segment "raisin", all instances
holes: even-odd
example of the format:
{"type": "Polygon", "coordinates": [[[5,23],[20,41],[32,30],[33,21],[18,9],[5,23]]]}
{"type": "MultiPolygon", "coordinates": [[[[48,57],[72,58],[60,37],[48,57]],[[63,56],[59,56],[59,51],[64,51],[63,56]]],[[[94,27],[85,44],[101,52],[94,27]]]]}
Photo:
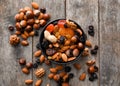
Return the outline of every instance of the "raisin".
{"type": "Polygon", "coordinates": [[[94,26],[90,25],[89,28],[89,30],[94,30],[94,26]]]}
{"type": "Polygon", "coordinates": [[[35,62],[38,64],[40,64],[40,60],[38,59],[37,58],[35,62]]]}
{"type": "Polygon", "coordinates": [[[94,81],[94,79],[91,75],[89,78],[89,81],[94,81]]]}
{"type": "Polygon", "coordinates": [[[63,36],[61,36],[59,40],[61,45],[62,44],[63,44],[65,40],[65,37],[63,36]]]}
{"type": "Polygon", "coordinates": [[[43,40],[42,45],[43,49],[44,47],[45,49],[49,47],[49,41],[47,40],[43,40]]]}
{"type": "Polygon", "coordinates": [[[72,73],[71,72],[68,76],[70,79],[74,77],[74,74],[72,73]]]}
{"type": "Polygon", "coordinates": [[[34,35],[37,36],[39,36],[39,32],[37,31],[35,31],[34,35]]]}
{"type": "Polygon", "coordinates": [[[70,72],[71,71],[71,67],[70,66],[66,66],[65,68],[65,72],[70,72]]]}
{"type": "Polygon", "coordinates": [[[93,35],[95,34],[93,30],[88,30],[88,34],[91,36],[95,36],[93,35]]]}
{"type": "Polygon", "coordinates": [[[94,66],[95,72],[98,72],[98,67],[96,66],[94,66]]]}
{"type": "Polygon", "coordinates": [[[98,45],[95,45],[94,48],[96,50],[100,49],[99,48],[98,45]]]}
{"type": "Polygon", "coordinates": [[[64,28],[68,28],[67,24],[65,22],[64,27],[64,28]]]}
{"type": "Polygon", "coordinates": [[[45,13],[46,13],[46,8],[40,8],[40,12],[45,13]]]}
{"type": "Polygon", "coordinates": [[[8,28],[10,31],[14,31],[14,27],[10,25],[9,24],[8,28]]]}
{"type": "Polygon", "coordinates": [[[56,21],[52,23],[55,25],[57,25],[58,21],[56,21]]]}
{"type": "Polygon", "coordinates": [[[80,42],[84,43],[85,41],[85,37],[83,36],[81,36],[79,40],[80,42]]]}
{"type": "Polygon", "coordinates": [[[40,49],[40,45],[39,42],[36,46],[37,49],[40,49]]]}
{"type": "Polygon", "coordinates": [[[95,79],[98,79],[98,77],[96,73],[92,73],[91,76],[92,77],[95,79]]]}
{"type": "Polygon", "coordinates": [[[97,50],[93,50],[95,49],[91,50],[91,54],[96,55],[97,54],[97,50]]]}
{"type": "Polygon", "coordinates": [[[36,63],[34,63],[33,66],[33,68],[38,68],[38,64],[36,63]]]}

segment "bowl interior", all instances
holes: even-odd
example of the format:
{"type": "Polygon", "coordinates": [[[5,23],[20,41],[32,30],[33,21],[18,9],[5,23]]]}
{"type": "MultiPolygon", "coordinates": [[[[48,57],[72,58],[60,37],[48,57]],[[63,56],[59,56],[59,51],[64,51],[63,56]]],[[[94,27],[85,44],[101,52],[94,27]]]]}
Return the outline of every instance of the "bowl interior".
{"type": "MultiPolygon", "coordinates": [[[[60,20],[67,20],[65,19],[58,19],[50,22],[46,25],[45,26],[42,31],[40,35],[39,44],[40,42],[40,47],[42,51],[42,52],[47,58],[48,60],[48,56],[46,54],[46,49],[42,46],[42,42],[44,38],[44,32],[47,26],[52,23],[53,25],[54,22],[58,22],[60,20]]],[[[70,61],[66,62],[60,62],[52,60],[49,60],[53,63],[58,64],[63,64],[63,65],[75,62],[80,58],[82,53],[84,49],[84,47],[82,51],[81,49],[79,56],[77,56],[75,60],[70,61]]],[[[82,32],[83,34],[82,33],[83,38],[85,41],[83,42],[82,42],[85,47],[85,43],[86,39],[87,39],[85,34],[81,27],[80,28],[80,24],[79,26],[75,21],[71,20],[68,20],[74,22],[77,26],[82,32]]]]}

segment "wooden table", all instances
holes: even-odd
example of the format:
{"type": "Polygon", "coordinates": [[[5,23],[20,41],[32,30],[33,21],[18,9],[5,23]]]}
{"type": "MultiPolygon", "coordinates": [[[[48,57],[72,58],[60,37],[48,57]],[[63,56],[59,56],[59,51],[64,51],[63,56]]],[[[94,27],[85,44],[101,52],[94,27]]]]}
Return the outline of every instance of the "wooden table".
{"type": "MultiPolygon", "coordinates": [[[[36,80],[36,78],[34,75],[34,70],[31,70],[30,74],[26,75],[21,72],[21,68],[17,62],[20,57],[25,57],[27,60],[27,62],[32,61],[34,62],[33,54],[36,50],[36,44],[38,43],[39,37],[35,37],[31,38],[28,39],[30,43],[29,46],[25,47],[20,46],[18,47],[12,47],[9,43],[9,37],[11,33],[8,29],[8,25],[10,24],[14,25],[15,21],[14,20],[14,16],[18,11],[19,9],[24,7],[26,6],[30,6],[31,8],[31,2],[34,1],[38,3],[39,3],[40,7],[44,7],[46,8],[48,13],[50,13],[52,17],[51,20],[57,19],[60,18],[65,18],[74,20],[81,25],[81,26],[85,32],[88,36],[88,39],[93,43],[93,47],[95,45],[99,45],[99,50],[97,55],[93,56],[86,57],[81,59],[79,62],[82,66],[82,70],[78,71],[71,66],[73,70],[72,71],[75,75],[75,76],[70,82],[70,86],[120,86],[120,16],[120,0],[0,0],[0,86],[26,86],[24,82],[25,79],[31,79],[36,80]],[[91,58],[95,58],[97,62],[96,64],[99,68],[99,74],[98,72],[99,77],[97,81],[91,82],[88,79],[88,73],[85,81],[79,81],[79,77],[81,73],[86,72],[87,74],[87,67],[85,64],[86,61],[91,58]],[[88,30],[88,26],[92,24],[95,28],[95,36],[93,37],[89,36],[87,32],[88,30]]],[[[49,72],[48,70],[47,73],[43,78],[43,81],[42,86],[46,86],[47,82],[51,84],[51,86],[56,86],[56,84],[54,81],[50,80],[46,77],[49,72]]],[[[43,67],[46,69],[50,68],[44,64],[38,67],[43,67]]]]}

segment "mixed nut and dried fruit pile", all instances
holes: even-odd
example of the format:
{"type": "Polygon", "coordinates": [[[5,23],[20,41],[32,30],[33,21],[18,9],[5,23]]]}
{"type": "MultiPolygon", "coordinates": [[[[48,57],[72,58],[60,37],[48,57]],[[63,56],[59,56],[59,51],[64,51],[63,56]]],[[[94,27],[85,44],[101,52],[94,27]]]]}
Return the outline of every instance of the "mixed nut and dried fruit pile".
{"type": "MultiPolygon", "coordinates": [[[[37,51],[34,52],[35,62],[26,62],[26,60],[23,56],[19,59],[19,63],[22,67],[22,71],[24,74],[28,74],[30,73],[30,69],[34,68],[35,69],[34,74],[37,78],[37,81],[35,82],[35,86],[41,86],[43,81],[41,77],[43,77],[46,73],[46,71],[44,67],[40,68],[37,68],[44,63],[51,68],[49,70],[50,72],[50,74],[48,74],[48,78],[57,82],[57,86],[70,86],[69,81],[74,77],[75,77],[74,73],[71,73],[72,68],[70,66],[60,65],[56,65],[55,67],[51,67],[51,61],[62,62],[66,63],[75,60],[82,52],[82,57],[89,56],[90,52],[92,56],[93,55],[96,55],[99,47],[96,45],[95,44],[94,48],[89,51],[89,48],[93,47],[91,42],[87,39],[86,41],[83,37],[83,32],[80,27],[78,29],[78,26],[73,22],[69,20],[63,20],[63,19],[56,22],[54,22],[48,25],[45,29],[43,33],[44,35],[44,37],[41,44],[42,45],[38,44],[36,45],[37,51]],[[41,45],[45,52],[43,53],[41,49],[40,50],[41,45]]],[[[33,2],[31,4],[33,8],[27,7],[20,9],[18,14],[15,15],[16,24],[15,25],[16,30],[15,34],[11,35],[9,41],[11,45],[18,45],[20,42],[21,40],[21,45],[26,46],[30,43],[27,40],[28,37],[33,36],[38,36],[40,32],[36,31],[40,29],[39,28],[44,26],[50,18],[50,15],[46,13],[46,9],[44,8],[39,8],[39,6],[37,3],[33,2]]],[[[92,81],[96,80],[98,78],[97,74],[98,70],[98,67],[94,64],[96,64],[96,60],[94,59],[92,59],[88,61],[87,60],[86,64],[88,67],[89,80],[92,81]]],[[[95,32],[94,33],[94,28],[92,25],[90,26],[89,27],[88,33],[90,36],[94,36],[95,32]]],[[[81,68],[81,64],[79,63],[74,63],[73,65],[76,70],[77,68],[78,72],[81,68]]],[[[79,77],[79,80],[84,81],[87,73],[83,72],[79,77]]],[[[33,82],[33,80],[32,79],[28,79],[24,82],[28,85],[32,84],[33,82]]],[[[14,31],[14,26],[9,25],[11,26],[8,27],[10,31],[14,31]]],[[[51,86],[50,83],[47,83],[46,86],[51,86]]]]}

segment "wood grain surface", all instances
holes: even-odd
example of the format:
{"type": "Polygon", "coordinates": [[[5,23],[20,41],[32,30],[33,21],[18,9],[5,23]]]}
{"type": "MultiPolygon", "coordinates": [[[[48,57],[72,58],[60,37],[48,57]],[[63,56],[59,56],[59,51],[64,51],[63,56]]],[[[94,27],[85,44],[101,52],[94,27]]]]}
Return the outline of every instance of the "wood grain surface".
{"type": "MultiPolygon", "coordinates": [[[[93,56],[94,55],[91,55],[87,57],[80,58],[80,60],[76,63],[80,63],[82,67],[79,71],[74,68],[72,64],[68,65],[72,67],[72,69],[71,73],[74,73],[75,77],[70,81],[70,86],[120,86],[120,53],[119,54],[120,48],[120,16],[119,18],[120,13],[119,8],[120,10],[120,0],[0,0],[0,86],[26,86],[24,82],[24,80],[29,79],[33,79],[34,83],[29,86],[35,86],[34,84],[37,79],[34,74],[34,70],[30,70],[30,74],[26,75],[21,72],[21,68],[22,68],[18,63],[19,58],[23,57],[26,58],[27,62],[35,62],[35,58],[34,58],[33,54],[37,49],[36,50],[36,45],[39,41],[39,37],[37,37],[29,38],[28,40],[30,44],[26,47],[24,47],[20,45],[15,47],[10,45],[9,42],[9,36],[14,33],[12,33],[8,30],[8,26],[10,25],[14,25],[15,23],[14,17],[20,8],[22,8],[26,6],[30,6],[31,8],[31,2],[33,1],[38,3],[40,7],[40,8],[44,7],[47,9],[47,13],[51,13],[51,20],[62,18],[72,19],[73,20],[77,22],[82,28],[85,32],[88,38],[92,43],[93,44],[91,50],[95,45],[99,45],[99,50],[97,55],[93,56]],[[96,59],[96,64],[99,68],[99,72],[96,74],[99,76],[98,79],[91,83],[88,79],[88,73],[85,81],[79,81],[79,78],[80,74],[84,72],[87,73],[87,68],[88,68],[85,64],[85,62],[90,59],[96,59]],[[88,33],[88,29],[89,25],[93,25],[95,29],[95,36],[93,37],[89,36],[88,33]]],[[[57,86],[55,82],[56,81],[50,80],[48,79],[47,74],[49,74],[48,68],[55,66],[54,65],[50,66],[46,66],[46,64],[43,64],[38,67],[44,67],[46,70],[46,74],[43,78],[42,76],[43,82],[41,86],[46,86],[47,83],[50,83],[50,86],[57,86]]],[[[40,28],[39,33],[40,34],[43,28],[40,28]]]]}

